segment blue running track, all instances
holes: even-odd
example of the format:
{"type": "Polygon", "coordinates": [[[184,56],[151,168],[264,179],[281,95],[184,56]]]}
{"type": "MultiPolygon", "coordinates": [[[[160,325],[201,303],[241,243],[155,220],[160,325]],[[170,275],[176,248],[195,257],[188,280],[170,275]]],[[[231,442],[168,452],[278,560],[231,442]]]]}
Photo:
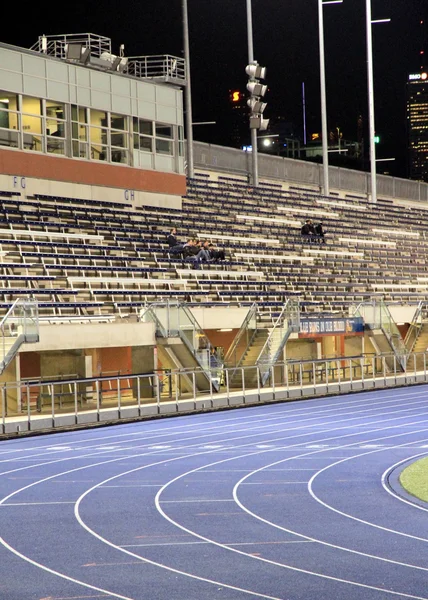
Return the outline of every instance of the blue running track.
{"type": "Polygon", "coordinates": [[[82,599],[163,600],[369,600],[428,599],[428,510],[401,497],[388,486],[388,474],[411,459],[428,454],[428,386],[380,391],[197,415],[0,442],[0,600],[78,600],[82,599]]]}

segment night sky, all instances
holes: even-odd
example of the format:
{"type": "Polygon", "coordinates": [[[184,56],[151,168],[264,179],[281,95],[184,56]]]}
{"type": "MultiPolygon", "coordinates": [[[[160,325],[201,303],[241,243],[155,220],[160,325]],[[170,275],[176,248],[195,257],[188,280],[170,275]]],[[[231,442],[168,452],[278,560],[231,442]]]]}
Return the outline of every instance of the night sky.
{"type": "MultiPolygon", "coordinates": [[[[112,37],[114,52],[118,52],[119,44],[125,43],[125,56],[169,53],[182,56],[181,0],[143,0],[129,2],[82,0],[60,5],[42,5],[22,22],[18,17],[15,4],[8,3],[3,7],[1,41],[26,47],[31,46],[40,34],[76,33],[87,31],[112,37]]],[[[268,86],[266,117],[281,116],[294,123],[297,130],[302,128],[301,84],[306,82],[308,132],[320,131],[319,62],[317,0],[253,0],[254,40],[255,59],[268,68],[268,86]]],[[[189,10],[194,121],[216,120],[218,125],[195,128],[195,139],[220,143],[229,138],[222,125],[229,109],[229,89],[245,89],[246,77],[244,70],[247,63],[246,0],[188,0],[189,10]]],[[[425,19],[425,41],[428,36],[428,0],[372,0],[373,19],[391,17],[391,24],[374,25],[376,132],[381,136],[378,157],[397,157],[392,172],[398,175],[405,175],[406,133],[405,106],[405,83],[409,72],[418,71],[421,64],[421,18],[425,19]]],[[[344,0],[344,4],[325,6],[325,24],[328,114],[330,129],[340,126],[345,139],[357,139],[357,115],[362,114],[367,124],[367,96],[365,22],[365,0],[344,0]]]]}

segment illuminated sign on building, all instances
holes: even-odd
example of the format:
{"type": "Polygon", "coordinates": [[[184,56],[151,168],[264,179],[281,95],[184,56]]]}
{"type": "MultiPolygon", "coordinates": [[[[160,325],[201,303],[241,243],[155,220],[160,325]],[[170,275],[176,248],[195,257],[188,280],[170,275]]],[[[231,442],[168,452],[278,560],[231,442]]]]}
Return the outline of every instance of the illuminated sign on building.
{"type": "Polygon", "coordinates": [[[235,91],[231,92],[231,98],[232,102],[239,102],[242,98],[242,93],[239,91],[235,91]]]}
{"type": "Polygon", "coordinates": [[[423,73],[415,74],[410,74],[409,77],[409,81],[418,81],[422,80],[424,81],[428,79],[428,73],[424,72],[423,73]]]}

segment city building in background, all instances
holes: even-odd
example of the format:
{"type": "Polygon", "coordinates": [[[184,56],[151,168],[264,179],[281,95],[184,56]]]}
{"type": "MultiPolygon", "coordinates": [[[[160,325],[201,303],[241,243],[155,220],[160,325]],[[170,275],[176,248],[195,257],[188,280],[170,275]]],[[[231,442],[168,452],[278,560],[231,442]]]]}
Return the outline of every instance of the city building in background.
{"type": "Polygon", "coordinates": [[[249,109],[247,104],[248,94],[236,89],[232,90],[229,90],[229,104],[231,109],[230,114],[229,128],[230,136],[230,144],[232,147],[241,148],[245,145],[249,144],[250,137],[249,128],[249,109]]]}
{"type": "Polygon", "coordinates": [[[407,89],[407,119],[408,141],[408,156],[409,178],[422,181],[428,181],[428,71],[424,71],[419,73],[413,73],[408,76],[407,89]]]}

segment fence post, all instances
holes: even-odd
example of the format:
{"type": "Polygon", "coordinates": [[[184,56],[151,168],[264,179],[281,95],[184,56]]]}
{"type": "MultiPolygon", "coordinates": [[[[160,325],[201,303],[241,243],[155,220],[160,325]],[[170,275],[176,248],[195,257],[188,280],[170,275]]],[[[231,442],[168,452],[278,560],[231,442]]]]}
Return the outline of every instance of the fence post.
{"type": "Polygon", "coordinates": [[[118,418],[121,419],[121,381],[118,377],[117,381],[118,397],[118,418]]]}
{"type": "Polygon", "coordinates": [[[138,415],[141,416],[141,380],[139,376],[138,376],[136,380],[137,392],[137,401],[138,411],[138,415]]]}
{"type": "Polygon", "coordinates": [[[78,422],[78,400],[77,387],[77,383],[75,380],[73,384],[74,393],[74,397],[75,417],[75,423],[77,426],[78,422]]]}
{"type": "Polygon", "coordinates": [[[26,387],[27,407],[27,414],[28,426],[28,430],[31,431],[31,416],[30,397],[30,391],[28,383],[27,383],[26,387]]]}
{"type": "Polygon", "coordinates": [[[179,401],[179,375],[176,371],[174,374],[175,382],[175,391],[176,407],[178,413],[179,407],[178,409],[179,401]]]}
{"type": "Polygon", "coordinates": [[[192,382],[193,392],[194,408],[196,411],[196,375],[194,370],[192,373],[192,382]]]}
{"type": "Polygon", "coordinates": [[[341,365],[339,360],[337,360],[336,363],[336,367],[338,376],[338,380],[339,392],[341,392],[341,365]]]}
{"type": "Polygon", "coordinates": [[[2,392],[2,433],[5,434],[6,432],[6,399],[5,384],[3,384],[1,392],[2,392]]]}
{"type": "Polygon", "coordinates": [[[95,381],[96,393],[97,413],[97,420],[99,423],[100,419],[100,382],[98,379],[95,381]]]}
{"type": "Polygon", "coordinates": [[[274,402],[276,398],[275,387],[275,372],[273,364],[271,367],[271,377],[272,383],[273,396],[272,398],[274,402]]]}
{"type": "Polygon", "coordinates": [[[154,380],[153,378],[155,389],[156,395],[157,411],[159,415],[160,413],[160,382],[158,373],[154,373],[154,380]]]}
{"type": "Polygon", "coordinates": [[[52,421],[52,427],[55,428],[55,410],[54,401],[55,395],[54,388],[54,384],[52,384],[51,387],[51,403],[52,421]]]}

